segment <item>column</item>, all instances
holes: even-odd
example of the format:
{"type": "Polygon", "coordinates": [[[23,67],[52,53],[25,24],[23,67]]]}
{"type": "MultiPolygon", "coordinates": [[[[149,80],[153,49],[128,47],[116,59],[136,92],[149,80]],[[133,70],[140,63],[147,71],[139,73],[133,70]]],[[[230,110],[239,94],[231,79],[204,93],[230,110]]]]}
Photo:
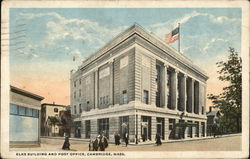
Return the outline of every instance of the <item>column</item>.
{"type": "Polygon", "coordinates": [[[95,70],[95,82],[94,80],[95,84],[94,83],[95,87],[95,91],[94,94],[95,100],[94,98],[95,103],[94,101],[95,105],[94,103],[94,109],[97,109],[98,107],[98,101],[99,101],[98,97],[99,99],[98,94],[98,89],[99,91],[98,86],[99,80],[98,82],[99,79],[98,74],[98,70],[99,69],[95,70]]]}
{"type": "Polygon", "coordinates": [[[137,127],[136,125],[137,133],[136,131],[137,135],[138,143],[142,141],[140,140],[142,136],[141,135],[141,115],[137,114],[136,115],[136,121],[137,127]]]}
{"type": "Polygon", "coordinates": [[[165,131],[165,140],[168,140],[169,138],[169,119],[167,118],[165,118],[165,123],[164,127],[165,131]]]}
{"type": "MultiPolygon", "coordinates": [[[[157,128],[156,127],[157,123],[156,118],[157,117],[153,116],[151,118],[151,141],[154,141],[156,134],[157,129],[156,131],[157,128]]],[[[149,129],[149,131],[150,131],[150,130],[149,129]]]]}
{"type": "Polygon", "coordinates": [[[98,133],[98,127],[97,123],[98,125],[97,119],[94,119],[90,121],[91,129],[90,137],[93,139],[95,139],[98,133]]]}
{"type": "Polygon", "coordinates": [[[193,113],[194,111],[194,81],[192,78],[189,83],[189,101],[190,113],[193,113]]]}
{"type": "Polygon", "coordinates": [[[171,82],[172,80],[171,85],[171,94],[172,92],[171,97],[171,102],[172,106],[170,107],[174,110],[177,110],[177,99],[178,95],[177,86],[178,82],[177,78],[178,72],[179,71],[175,70],[171,73],[171,82]]]}
{"type": "Polygon", "coordinates": [[[187,75],[184,74],[182,78],[181,79],[181,90],[180,94],[181,92],[180,96],[181,98],[180,97],[181,101],[181,106],[183,111],[186,111],[186,81],[187,75]]]}
{"type": "Polygon", "coordinates": [[[109,60],[110,74],[110,96],[109,94],[110,98],[109,101],[110,99],[110,105],[114,105],[114,72],[113,68],[114,70],[113,62],[113,58],[110,62],[109,60]]]}
{"type": "Polygon", "coordinates": [[[86,129],[85,121],[86,120],[82,120],[81,123],[81,138],[86,138],[86,130],[85,127],[86,129]]]}
{"type": "Polygon", "coordinates": [[[169,92],[167,84],[168,86],[168,74],[167,73],[168,65],[164,64],[163,73],[163,84],[164,88],[163,86],[163,91],[164,99],[163,97],[164,101],[164,107],[167,108],[168,100],[168,94],[169,92]]]}

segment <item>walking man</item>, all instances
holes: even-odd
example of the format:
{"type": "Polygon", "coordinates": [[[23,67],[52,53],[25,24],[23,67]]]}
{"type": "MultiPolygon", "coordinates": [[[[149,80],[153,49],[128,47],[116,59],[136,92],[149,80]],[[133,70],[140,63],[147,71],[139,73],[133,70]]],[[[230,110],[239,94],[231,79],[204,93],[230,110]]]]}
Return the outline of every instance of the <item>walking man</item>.
{"type": "Polygon", "coordinates": [[[127,147],[129,139],[128,133],[126,133],[125,136],[124,140],[125,140],[126,147],[127,147]]]}

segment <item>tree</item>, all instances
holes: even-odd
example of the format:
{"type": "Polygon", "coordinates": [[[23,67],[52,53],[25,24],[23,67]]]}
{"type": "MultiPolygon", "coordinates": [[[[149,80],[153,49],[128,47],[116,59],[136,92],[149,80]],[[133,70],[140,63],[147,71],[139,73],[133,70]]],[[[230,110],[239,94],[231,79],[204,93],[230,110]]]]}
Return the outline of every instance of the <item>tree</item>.
{"type": "Polygon", "coordinates": [[[54,137],[55,135],[55,128],[56,125],[60,126],[61,124],[60,118],[59,120],[58,118],[53,116],[49,116],[48,119],[48,125],[53,126],[54,128],[54,137]]]}
{"type": "Polygon", "coordinates": [[[218,121],[226,130],[226,131],[230,133],[233,132],[241,132],[242,104],[242,60],[240,56],[239,58],[238,52],[235,51],[235,49],[230,47],[229,50],[229,54],[230,52],[228,59],[225,61],[221,61],[216,63],[217,67],[221,69],[217,72],[220,74],[218,78],[222,81],[228,83],[228,86],[227,86],[223,88],[223,92],[218,95],[214,95],[212,94],[208,95],[208,99],[212,100],[213,105],[218,108],[222,114],[218,121]]]}

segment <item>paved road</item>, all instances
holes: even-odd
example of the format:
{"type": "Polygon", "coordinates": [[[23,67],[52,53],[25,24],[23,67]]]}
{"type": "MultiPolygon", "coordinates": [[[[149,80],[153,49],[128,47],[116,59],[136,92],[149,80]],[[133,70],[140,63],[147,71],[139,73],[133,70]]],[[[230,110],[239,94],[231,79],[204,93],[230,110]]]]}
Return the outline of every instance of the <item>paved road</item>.
{"type": "MultiPolygon", "coordinates": [[[[164,143],[164,144],[160,146],[152,145],[128,145],[128,147],[123,146],[125,145],[116,146],[113,144],[109,144],[109,147],[105,150],[108,151],[240,151],[241,149],[241,136],[231,136],[229,137],[222,137],[210,139],[193,141],[178,142],[170,143],[164,143]]],[[[23,151],[27,150],[32,151],[45,151],[43,150],[50,151],[62,151],[61,148],[63,144],[63,140],[55,139],[48,139],[42,138],[41,140],[42,142],[41,147],[37,148],[12,148],[11,150],[19,151],[19,150],[23,151]]],[[[88,144],[81,141],[71,141],[71,151],[88,151],[88,144]]]]}

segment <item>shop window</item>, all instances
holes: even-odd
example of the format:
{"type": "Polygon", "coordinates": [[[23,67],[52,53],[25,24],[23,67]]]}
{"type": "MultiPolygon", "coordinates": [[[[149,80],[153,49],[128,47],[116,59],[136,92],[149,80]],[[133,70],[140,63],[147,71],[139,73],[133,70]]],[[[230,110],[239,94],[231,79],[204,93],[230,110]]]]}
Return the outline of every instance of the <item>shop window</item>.
{"type": "Polygon", "coordinates": [[[26,108],[26,114],[25,112],[26,116],[28,116],[32,117],[32,109],[30,108],[26,108]]]}

